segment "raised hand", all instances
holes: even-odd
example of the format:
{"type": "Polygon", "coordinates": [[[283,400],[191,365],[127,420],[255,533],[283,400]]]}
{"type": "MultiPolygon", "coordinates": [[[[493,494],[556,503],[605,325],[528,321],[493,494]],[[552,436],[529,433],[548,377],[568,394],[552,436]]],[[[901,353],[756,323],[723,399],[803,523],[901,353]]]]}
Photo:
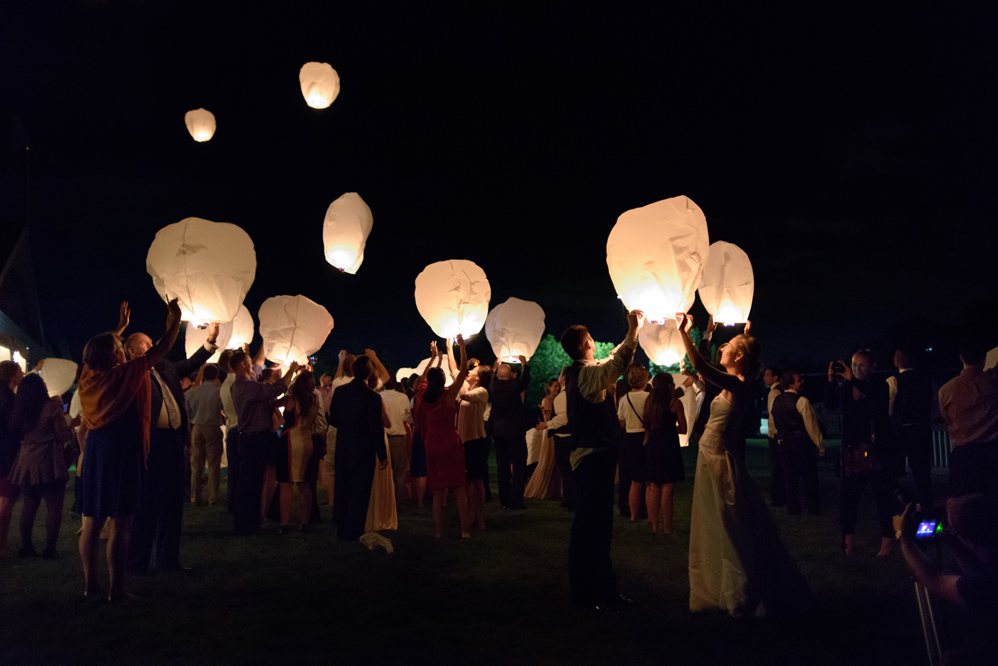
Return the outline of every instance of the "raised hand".
{"type": "Polygon", "coordinates": [[[705,333],[705,337],[710,338],[711,337],[716,328],[716,324],[713,317],[712,313],[709,317],[707,327],[705,333]]]}
{"type": "Polygon", "coordinates": [[[365,349],[365,354],[367,357],[373,361],[377,358],[377,356],[374,350],[370,349],[365,349]]]}
{"type": "Polygon", "coordinates": [[[216,344],[219,332],[219,325],[217,322],[213,322],[208,325],[207,331],[208,331],[207,339],[208,343],[212,344],[216,344]]]}
{"type": "Polygon", "coordinates": [[[126,329],[130,322],[130,311],[127,300],[121,303],[119,310],[119,319],[118,326],[115,330],[119,335],[126,329]]]}
{"type": "Polygon", "coordinates": [[[692,315],[680,312],[681,313],[676,313],[677,328],[680,332],[688,334],[692,328],[693,324],[693,319],[692,315]]]}
{"type": "Polygon", "coordinates": [[[744,335],[751,335],[751,331],[752,325],[751,321],[747,320],[745,324],[744,333],[744,335]]]}
{"type": "Polygon", "coordinates": [[[177,297],[168,302],[168,313],[167,322],[169,328],[175,322],[179,323],[182,315],[177,297]]]}
{"type": "Polygon", "coordinates": [[[524,355],[520,355],[519,354],[518,359],[521,365],[526,366],[527,364],[527,360],[525,356],[524,355]]]}
{"type": "Polygon", "coordinates": [[[438,356],[437,343],[435,339],[434,341],[432,341],[430,346],[431,348],[431,360],[436,358],[438,356]]]}
{"type": "Polygon", "coordinates": [[[339,362],[342,363],[348,354],[347,350],[344,349],[339,351],[338,358],[339,362]]]}

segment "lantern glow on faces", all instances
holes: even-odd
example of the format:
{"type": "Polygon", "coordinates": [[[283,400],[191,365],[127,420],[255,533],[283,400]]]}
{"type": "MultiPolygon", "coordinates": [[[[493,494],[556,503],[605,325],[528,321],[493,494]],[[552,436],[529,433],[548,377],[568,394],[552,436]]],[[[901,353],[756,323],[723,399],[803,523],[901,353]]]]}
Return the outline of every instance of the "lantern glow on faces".
{"type": "Polygon", "coordinates": [[[517,362],[520,355],[529,359],[536,350],[545,331],[545,313],[537,303],[516,298],[511,298],[496,307],[488,314],[485,325],[485,333],[497,358],[509,362],[517,362]]]}
{"type": "Polygon", "coordinates": [[[491,298],[491,288],[485,273],[479,266],[469,260],[447,260],[428,265],[415,279],[415,299],[418,311],[434,332],[440,337],[453,338],[459,333],[466,339],[481,331],[488,313],[488,305],[491,298]]]}
{"type": "Polygon", "coordinates": [[[328,63],[308,62],[300,70],[299,77],[302,94],[309,107],[317,109],[327,109],[337,97],[340,90],[340,80],[338,74],[328,63]]]}
{"type": "Polygon", "coordinates": [[[255,277],[256,257],[253,242],[247,233],[234,224],[218,223],[194,217],[166,226],[158,232],[147,254],[147,271],[153,279],[155,289],[166,302],[178,297],[183,319],[200,325],[209,322],[228,322],[234,319],[255,277]]]}
{"type": "Polygon", "coordinates": [[[678,196],[625,212],[618,219],[607,240],[607,264],[616,292],[628,310],[637,309],[643,310],[647,319],[660,323],[673,320],[675,313],[688,310],[694,301],[696,289],[700,285],[703,264],[707,256],[709,241],[706,219],[700,208],[688,197],[678,196]]]}
{"type": "Polygon", "coordinates": [[[70,389],[76,380],[78,365],[74,362],[69,360],[56,358],[48,358],[41,364],[42,368],[38,372],[44,381],[50,397],[60,396],[70,389]]]}
{"type": "Polygon", "coordinates": [[[369,207],[357,193],[350,192],[343,195],[334,201],[327,210],[323,227],[323,242],[325,255],[327,262],[346,273],[355,274],[363,261],[367,238],[373,227],[373,216],[369,207]]]}
{"type": "Polygon", "coordinates": [[[189,132],[194,140],[198,142],[206,142],[212,138],[216,129],[216,123],[214,115],[210,112],[202,108],[189,111],[185,114],[185,123],[189,132]]]}
{"type": "Polygon", "coordinates": [[[263,338],[266,358],[286,368],[294,361],[303,364],[307,363],[309,357],[321,348],[334,326],[333,318],[324,307],[301,295],[293,296],[283,295],[269,298],[263,303],[258,313],[260,334],[263,338]]]}
{"type": "Polygon", "coordinates": [[[639,344],[648,356],[658,366],[670,366],[678,363],[685,355],[685,348],[675,323],[668,322],[660,324],[645,320],[638,333],[639,344]]]}
{"type": "Polygon", "coordinates": [[[713,315],[715,322],[731,325],[748,321],[754,294],[754,275],[750,259],[742,249],[732,243],[717,241],[710,246],[699,291],[700,298],[706,310],[713,315]]]}

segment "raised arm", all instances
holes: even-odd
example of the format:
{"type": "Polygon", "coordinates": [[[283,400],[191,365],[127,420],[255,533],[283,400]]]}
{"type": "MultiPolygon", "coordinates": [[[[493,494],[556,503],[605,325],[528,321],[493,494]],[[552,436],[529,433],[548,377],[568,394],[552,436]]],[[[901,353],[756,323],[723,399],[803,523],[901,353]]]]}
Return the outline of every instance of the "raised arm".
{"type": "Polygon", "coordinates": [[[736,376],[720,370],[711,365],[699,352],[693,342],[690,333],[693,323],[693,316],[683,313],[676,313],[677,325],[688,356],[695,370],[706,380],[714,384],[723,390],[739,393],[745,389],[745,384],[736,376]]]}
{"type": "Polygon", "coordinates": [[[527,363],[527,359],[521,354],[518,358],[521,365],[521,371],[518,380],[518,385],[521,392],[525,391],[528,387],[530,382],[530,369],[527,363]]]}
{"type": "Polygon", "coordinates": [[[388,382],[390,378],[389,374],[385,367],[372,349],[365,349],[365,354],[370,360],[377,373],[377,374],[380,379],[382,384],[384,384],[388,382]]]}
{"type": "Polygon", "coordinates": [[[183,377],[188,376],[197,369],[202,367],[208,360],[217,348],[217,339],[219,328],[218,323],[211,323],[208,327],[208,334],[206,342],[186,360],[177,362],[175,366],[178,376],[183,377]]]}
{"type": "Polygon", "coordinates": [[[437,351],[437,345],[436,340],[432,341],[430,346],[431,356],[420,377],[416,385],[417,387],[426,380],[429,370],[432,366],[435,359],[437,359],[438,352],[437,351]]]}
{"type": "Polygon", "coordinates": [[[452,337],[447,339],[448,361],[450,376],[455,377],[458,373],[458,367],[457,363],[454,359],[453,352],[455,341],[452,337]]]}
{"type": "Polygon", "coordinates": [[[164,358],[176,342],[179,331],[181,320],[181,311],[178,304],[178,300],[175,298],[168,303],[168,312],[166,324],[166,331],[149,351],[145,354],[149,367],[151,367],[164,358]]]}
{"type": "Polygon", "coordinates": [[[124,331],[130,323],[130,311],[127,300],[121,303],[119,310],[119,320],[118,325],[114,331],[113,331],[117,336],[122,337],[124,331]]]}
{"type": "Polygon", "coordinates": [[[458,334],[457,340],[460,350],[460,361],[459,372],[454,381],[448,389],[447,404],[452,404],[458,399],[460,392],[468,373],[468,364],[465,341],[462,335],[458,334]]]}
{"type": "MultiPolygon", "coordinates": [[[[256,354],[253,358],[253,365],[261,368],[265,365],[266,347],[265,343],[261,343],[256,354]]],[[[248,345],[247,343],[246,348],[248,354],[248,345]]]]}

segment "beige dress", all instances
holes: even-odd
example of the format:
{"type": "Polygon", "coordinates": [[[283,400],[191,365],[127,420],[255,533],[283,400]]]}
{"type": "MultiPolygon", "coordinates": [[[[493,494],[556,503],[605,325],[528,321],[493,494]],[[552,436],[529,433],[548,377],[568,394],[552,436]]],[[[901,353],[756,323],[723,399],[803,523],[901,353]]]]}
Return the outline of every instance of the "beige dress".
{"type": "Polygon", "coordinates": [[[385,438],[387,464],[383,470],[379,469],[380,465],[376,460],[376,466],[369,503],[365,527],[365,532],[372,532],[384,530],[397,530],[398,525],[395,495],[395,486],[391,462],[391,456],[386,433],[385,438]]]}

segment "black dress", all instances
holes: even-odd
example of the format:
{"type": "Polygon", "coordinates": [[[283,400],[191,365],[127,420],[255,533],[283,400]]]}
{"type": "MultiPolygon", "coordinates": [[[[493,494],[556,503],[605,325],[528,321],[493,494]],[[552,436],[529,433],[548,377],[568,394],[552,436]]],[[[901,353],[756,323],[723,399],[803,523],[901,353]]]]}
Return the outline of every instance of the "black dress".
{"type": "Polygon", "coordinates": [[[645,446],[647,461],[647,482],[658,485],[678,482],[683,480],[685,476],[683,462],[676,423],[674,422],[663,427],[648,431],[648,440],[645,446]]]}

